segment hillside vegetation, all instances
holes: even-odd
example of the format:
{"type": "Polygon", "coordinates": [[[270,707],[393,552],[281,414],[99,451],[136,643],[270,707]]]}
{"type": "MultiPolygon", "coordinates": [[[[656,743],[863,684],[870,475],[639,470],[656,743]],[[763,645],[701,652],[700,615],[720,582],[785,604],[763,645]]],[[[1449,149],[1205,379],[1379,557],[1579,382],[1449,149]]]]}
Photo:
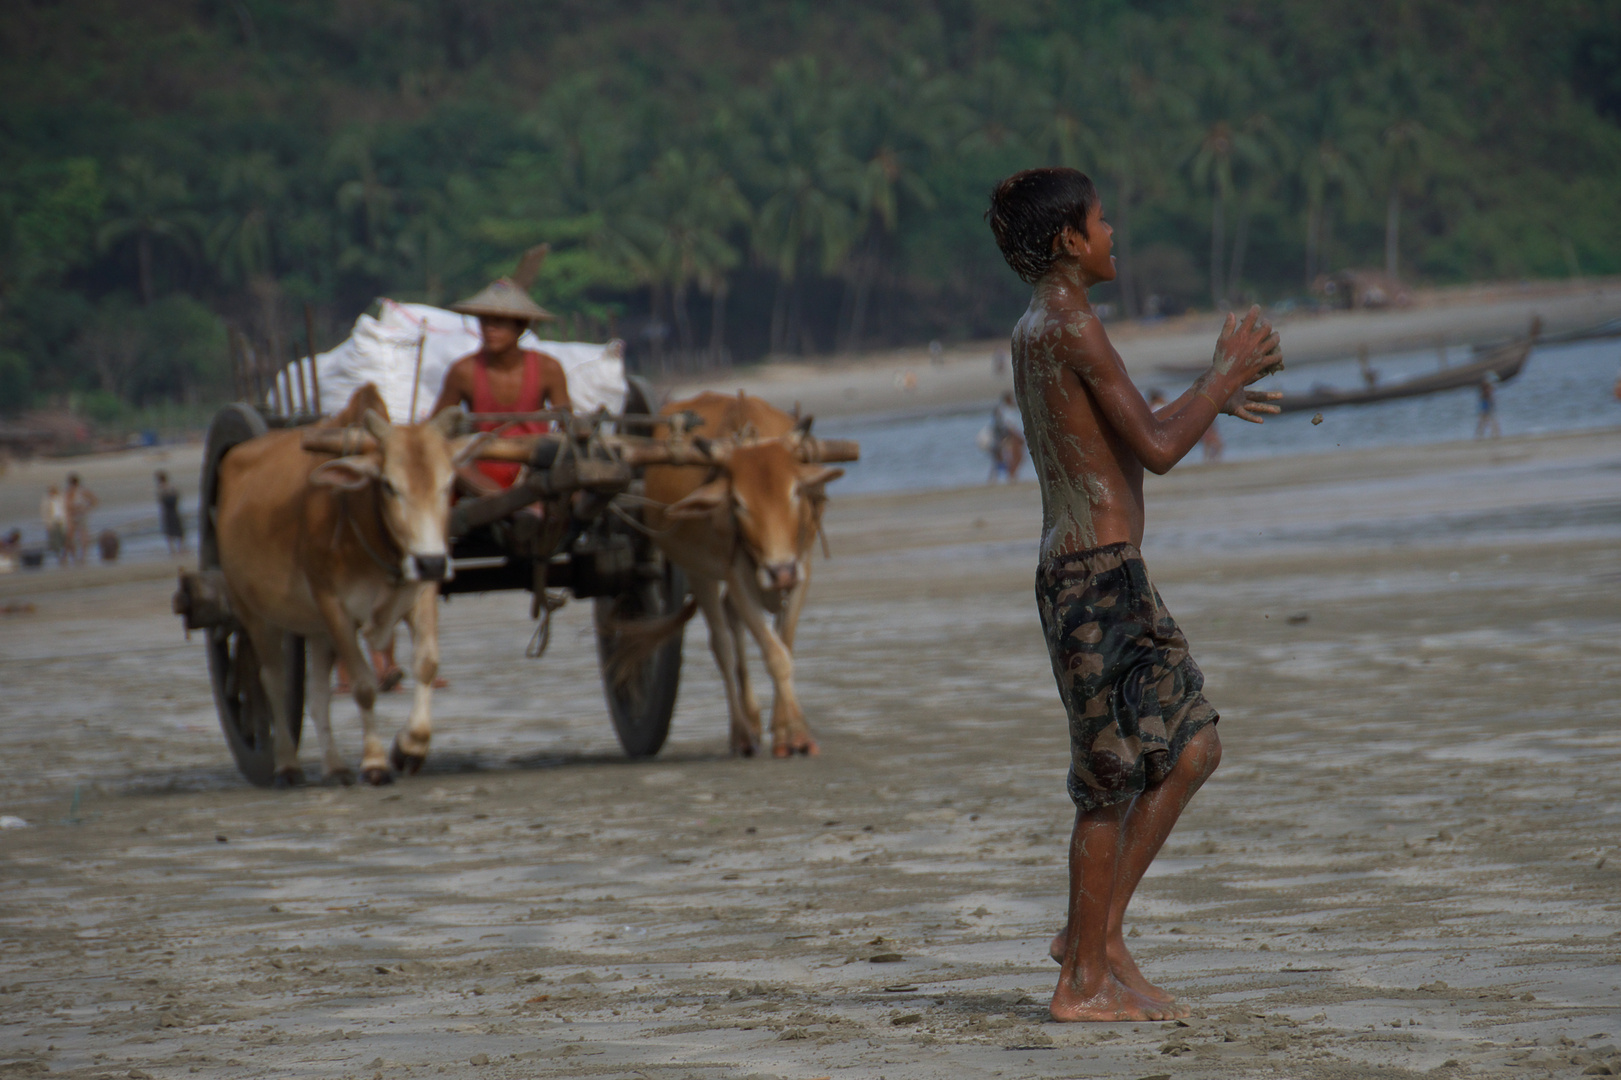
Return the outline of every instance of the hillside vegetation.
{"type": "Polygon", "coordinates": [[[1097,178],[1116,229],[1122,276],[1109,298],[1128,314],[1301,296],[1321,271],[1368,265],[1427,282],[1621,272],[1621,5],[1611,0],[1253,0],[1223,5],[1163,0],[828,0],[759,4],[738,0],[141,0],[16,0],[0,26],[0,408],[15,409],[72,393],[93,410],[167,399],[206,400],[229,391],[226,327],[273,356],[304,348],[302,304],[315,306],[318,344],[329,347],[376,295],[445,304],[509,269],[524,247],[546,240],[554,249],[534,290],[570,335],[622,334],[642,368],[707,368],[775,353],[814,355],[906,341],[1003,333],[1027,295],[1002,262],[981,219],[990,186],[1008,172],[1038,164],[1074,164],[1097,178]]]}

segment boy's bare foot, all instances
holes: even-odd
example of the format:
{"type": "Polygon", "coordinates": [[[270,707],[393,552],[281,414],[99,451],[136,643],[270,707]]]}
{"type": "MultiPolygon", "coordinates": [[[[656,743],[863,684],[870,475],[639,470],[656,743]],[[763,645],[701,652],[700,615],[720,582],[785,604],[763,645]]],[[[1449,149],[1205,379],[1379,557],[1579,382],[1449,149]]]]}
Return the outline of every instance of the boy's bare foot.
{"type": "MultiPolygon", "coordinates": [[[[1117,945],[1110,944],[1107,951],[1111,972],[1118,981],[1128,989],[1156,1004],[1170,1005],[1178,1000],[1174,995],[1148,981],[1138,967],[1122,941],[1117,945]]],[[[1049,954],[1055,963],[1062,964],[1066,930],[1060,930],[1050,942],[1049,954]]]]}
{"type": "Polygon", "coordinates": [[[1050,1012],[1053,1019],[1060,1022],[1160,1021],[1180,1018],[1189,1014],[1186,1008],[1151,1001],[1128,989],[1111,975],[1094,993],[1087,994],[1070,986],[1061,978],[1052,998],[1050,1012]]]}
{"type": "Polygon", "coordinates": [[[1143,975],[1122,941],[1118,946],[1110,945],[1107,949],[1111,972],[1122,985],[1153,1003],[1171,1008],[1176,1014],[1176,1018],[1184,1018],[1192,1013],[1188,1007],[1178,1004],[1174,995],[1148,981],[1143,975]]]}

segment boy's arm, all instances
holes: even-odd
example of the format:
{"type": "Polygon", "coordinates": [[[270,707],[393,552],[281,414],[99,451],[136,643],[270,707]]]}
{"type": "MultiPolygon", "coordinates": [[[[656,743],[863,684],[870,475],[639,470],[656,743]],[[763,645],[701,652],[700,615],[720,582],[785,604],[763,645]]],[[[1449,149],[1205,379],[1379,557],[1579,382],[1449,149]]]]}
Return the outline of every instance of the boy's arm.
{"type": "Polygon", "coordinates": [[[1176,402],[1154,413],[1125,372],[1124,365],[1098,320],[1091,318],[1079,332],[1079,342],[1060,341],[1058,356],[1082,378],[1105,419],[1147,470],[1161,475],[1169,470],[1198,443],[1216,416],[1249,383],[1264,376],[1282,362],[1276,335],[1254,306],[1240,325],[1231,313],[1218,341],[1212,367],[1176,402]]]}
{"type": "MultiPolygon", "coordinates": [[[[1268,403],[1281,399],[1284,394],[1280,391],[1261,391],[1242,389],[1230,396],[1221,409],[1221,414],[1230,415],[1248,422],[1259,424],[1264,423],[1264,419],[1260,414],[1277,414],[1282,411],[1278,406],[1268,403]]],[[[1199,385],[1196,381],[1174,401],[1155,410],[1156,418],[1163,418],[1177,411],[1198,394],[1199,385]]]]}

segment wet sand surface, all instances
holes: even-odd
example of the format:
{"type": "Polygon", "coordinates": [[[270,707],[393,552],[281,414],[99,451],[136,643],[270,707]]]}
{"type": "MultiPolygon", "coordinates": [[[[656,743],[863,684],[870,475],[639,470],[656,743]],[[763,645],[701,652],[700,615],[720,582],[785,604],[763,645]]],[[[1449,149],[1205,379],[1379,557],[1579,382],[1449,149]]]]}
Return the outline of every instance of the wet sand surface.
{"type": "MultiPolygon", "coordinates": [[[[169,569],[133,566],[0,580],[0,604],[35,606],[0,618],[0,811],[30,824],[0,831],[0,1075],[286,1077],[1248,1077],[1561,1076],[1621,1074],[1621,603],[1621,436],[1611,432],[1188,468],[1150,483],[1148,564],[1205,669],[1227,755],[1144,882],[1127,923],[1143,969],[1195,1007],[1187,1024],[1055,1025],[1045,1015],[1057,968],[1043,955],[1064,903],[1066,737],[1030,594],[1039,502],[1034,486],[833,500],[828,518],[834,559],[820,563],[798,646],[800,692],[824,753],[792,761],[728,759],[720,687],[694,623],[673,737],[655,761],[624,761],[605,717],[586,603],[565,608],[544,660],[525,660],[527,601],[513,594],[458,598],[443,609],[445,673],[428,770],[390,787],[261,792],[238,780],[214,719],[199,635],[187,644],[168,610],[169,569]]],[[[347,701],[333,712],[348,757],[359,760],[358,724],[347,701]]],[[[384,698],[385,731],[404,721],[409,695],[384,698]]]]}

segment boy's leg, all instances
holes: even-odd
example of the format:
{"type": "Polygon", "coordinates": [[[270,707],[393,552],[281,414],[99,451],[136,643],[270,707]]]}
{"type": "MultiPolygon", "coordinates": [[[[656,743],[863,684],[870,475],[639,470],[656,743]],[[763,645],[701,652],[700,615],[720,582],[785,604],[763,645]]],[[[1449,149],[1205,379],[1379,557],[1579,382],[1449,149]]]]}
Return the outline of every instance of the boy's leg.
{"type": "Polygon", "coordinates": [[[1123,934],[1123,918],[1136,888],[1190,800],[1221,761],[1221,745],[1214,725],[1206,727],[1189,740],[1169,777],[1136,800],[1126,822],[1114,897],[1108,919],[1107,948],[1113,973],[1124,985],[1154,1000],[1169,1003],[1175,998],[1145,979],[1128,951],[1123,934]]]}
{"type": "Polygon", "coordinates": [[[1108,921],[1116,885],[1129,801],[1076,815],[1069,856],[1069,916],[1060,977],[1050,1005],[1051,1016],[1057,1021],[1123,1021],[1172,1019],[1177,1009],[1148,999],[1126,988],[1112,973],[1107,953],[1108,921]]]}
{"type": "MultiPolygon", "coordinates": [[[[1158,1003],[1168,1004],[1176,999],[1147,980],[1138,969],[1124,942],[1123,918],[1137,886],[1191,798],[1220,763],[1222,749],[1214,724],[1199,731],[1186,745],[1175,767],[1162,783],[1135,799],[1122,824],[1120,850],[1105,930],[1105,948],[1112,974],[1126,987],[1158,1003]]],[[[1054,938],[1051,947],[1052,956],[1061,963],[1068,932],[1067,927],[1054,938]]]]}

